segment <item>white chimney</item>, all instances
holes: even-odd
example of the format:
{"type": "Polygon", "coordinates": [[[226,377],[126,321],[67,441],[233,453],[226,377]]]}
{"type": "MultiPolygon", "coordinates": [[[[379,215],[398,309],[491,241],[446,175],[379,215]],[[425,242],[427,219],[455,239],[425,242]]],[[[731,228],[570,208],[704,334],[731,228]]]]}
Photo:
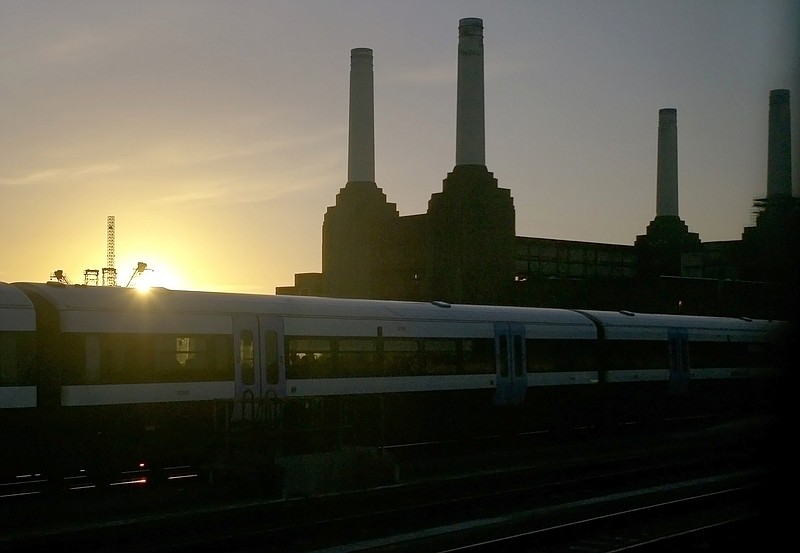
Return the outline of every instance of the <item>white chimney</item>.
{"type": "Polygon", "coordinates": [[[677,110],[673,108],[664,108],[659,111],[658,144],[657,177],[657,197],[656,216],[678,216],[678,168],[677,145],[677,110]]]}
{"type": "Polygon", "coordinates": [[[792,197],[790,106],[789,89],[777,89],[770,91],[769,121],[768,138],[768,156],[767,197],[772,198],[779,196],[792,197]]]}
{"type": "Polygon", "coordinates": [[[477,18],[463,18],[459,22],[458,69],[457,94],[456,150],[456,165],[485,165],[484,80],[483,57],[483,21],[477,18]]]}
{"type": "Polygon", "coordinates": [[[348,182],[360,181],[375,182],[374,127],[374,113],[373,50],[368,48],[356,48],[351,50],[349,122],[348,178],[348,182]]]}

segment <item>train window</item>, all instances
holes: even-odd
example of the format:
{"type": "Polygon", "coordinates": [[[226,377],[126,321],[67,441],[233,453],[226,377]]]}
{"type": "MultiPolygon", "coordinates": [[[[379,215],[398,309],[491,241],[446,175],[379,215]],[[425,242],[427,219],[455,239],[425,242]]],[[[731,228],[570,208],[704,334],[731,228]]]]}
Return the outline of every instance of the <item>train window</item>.
{"type": "Polygon", "coordinates": [[[279,381],[279,365],[278,361],[279,357],[277,332],[270,330],[265,332],[265,347],[266,373],[268,385],[276,385],[279,381]]]}
{"type": "Polygon", "coordinates": [[[338,339],[338,346],[337,367],[339,376],[349,377],[362,376],[380,376],[381,374],[377,353],[377,340],[372,338],[355,338],[351,339],[338,339]]]}
{"type": "MultiPolygon", "coordinates": [[[[195,336],[159,336],[155,338],[154,359],[154,371],[165,373],[188,370],[201,373],[207,370],[209,366],[208,345],[204,338],[195,336]]],[[[252,351],[249,361],[252,366],[252,351]]]]}
{"type": "Polygon", "coordinates": [[[423,373],[430,375],[436,375],[457,374],[459,371],[459,348],[456,340],[452,339],[425,339],[423,343],[424,353],[424,364],[423,373]]]}
{"type": "Polygon", "coordinates": [[[161,351],[157,350],[155,356],[163,355],[165,359],[170,359],[170,363],[165,367],[165,371],[160,375],[163,380],[194,381],[205,381],[231,378],[232,360],[232,349],[230,345],[230,338],[223,335],[185,335],[170,337],[163,342],[165,349],[161,351]]]}
{"type": "Polygon", "coordinates": [[[33,379],[32,368],[34,341],[34,334],[30,332],[0,332],[0,385],[18,385],[31,384],[33,379]]]}
{"type": "Polygon", "coordinates": [[[53,360],[61,366],[62,372],[61,378],[65,384],[80,384],[85,383],[86,352],[84,343],[85,337],[81,334],[63,334],[58,345],[58,358],[53,360]]]}
{"type": "Polygon", "coordinates": [[[692,342],[690,346],[693,368],[746,368],[769,366],[768,351],[764,343],[732,342],[692,342]]]}
{"type": "Polygon", "coordinates": [[[286,370],[286,376],[291,379],[308,378],[327,378],[332,376],[333,350],[332,340],[323,338],[293,338],[286,338],[287,365],[286,370]]]}
{"type": "Polygon", "coordinates": [[[383,353],[384,373],[389,376],[417,375],[420,371],[421,361],[419,340],[414,339],[392,338],[387,338],[383,340],[383,353]]]}
{"type": "Polygon", "coordinates": [[[657,370],[670,369],[668,341],[605,341],[605,358],[608,370],[657,370]]]}
{"type": "Polygon", "coordinates": [[[5,385],[16,384],[19,378],[18,376],[17,349],[16,338],[15,333],[7,332],[0,332],[0,385],[5,385]]]}
{"type": "Polygon", "coordinates": [[[239,346],[241,365],[242,382],[246,385],[253,385],[255,381],[254,347],[253,334],[251,330],[243,330],[240,335],[239,346]]]}
{"type": "Polygon", "coordinates": [[[670,371],[680,373],[689,370],[689,358],[688,341],[686,335],[673,334],[670,331],[669,342],[670,371]]]}
{"type": "Polygon", "coordinates": [[[85,374],[87,383],[98,383],[101,378],[101,353],[100,340],[98,335],[87,335],[85,338],[85,374]]]}
{"type": "Polygon", "coordinates": [[[501,377],[508,377],[509,373],[508,360],[508,340],[506,335],[501,335],[496,338],[498,343],[496,360],[498,372],[501,377]]]}
{"type": "Polygon", "coordinates": [[[523,358],[522,337],[516,334],[513,338],[514,368],[514,375],[520,378],[523,374],[524,362],[523,358]]]}
{"type": "Polygon", "coordinates": [[[233,347],[231,337],[224,335],[214,335],[210,337],[213,348],[213,357],[215,360],[212,368],[210,372],[213,373],[212,380],[233,379],[233,369],[234,365],[233,358],[233,347]]]}
{"type": "Polygon", "coordinates": [[[527,339],[526,344],[526,364],[528,372],[553,372],[595,370],[596,344],[591,340],[557,340],[527,339]]]}
{"type": "Polygon", "coordinates": [[[117,334],[65,334],[62,339],[61,356],[59,362],[63,368],[63,379],[66,384],[96,383],[113,384],[148,382],[190,381],[206,381],[232,379],[233,355],[230,337],[223,335],[183,335],[117,334]]]}
{"type": "Polygon", "coordinates": [[[462,343],[462,362],[463,372],[467,374],[491,374],[495,372],[494,363],[494,341],[490,338],[476,339],[464,339],[462,343]]]}
{"type": "Polygon", "coordinates": [[[16,342],[10,332],[0,332],[0,385],[15,384],[17,379],[16,342]]]}
{"type": "Polygon", "coordinates": [[[207,346],[206,341],[190,336],[176,338],[177,352],[176,358],[180,368],[190,367],[194,364],[198,368],[203,369],[207,368],[208,361],[207,352],[207,346]]]}
{"type": "Polygon", "coordinates": [[[105,350],[105,341],[110,341],[109,348],[106,353],[115,360],[107,372],[105,361],[102,366],[104,381],[116,383],[121,382],[154,381],[159,381],[154,361],[155,351],[154,337],[150,335],[135,335],[112,335],[103,337],[104,345],[100,347],[105,350]]]}
{"type": "Polygon", "coordinates": [[[288,378],[373,377],[384,376],[443,375],[464,373],[473,374],[494,374],[494,342],[492,338],[462,340],[438,338],[419,339],[409,338],[343,338],[329,339],[305,337],[286,338],[287,361],[286,374],[288,378]]]}

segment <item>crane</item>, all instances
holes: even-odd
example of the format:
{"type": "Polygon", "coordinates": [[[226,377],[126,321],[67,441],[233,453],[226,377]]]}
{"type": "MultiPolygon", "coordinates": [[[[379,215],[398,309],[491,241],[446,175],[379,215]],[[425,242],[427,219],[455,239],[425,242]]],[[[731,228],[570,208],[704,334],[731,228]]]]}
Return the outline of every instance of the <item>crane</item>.
{"type": "Polygon", "coordinates": [[[115,216],[111,215],[107,217],[107,260],[106,267],[102,269],[103,279],[103,286],[117,286],[117,279],[116,270],[114,266],[115,260],[115,216]]]}
{"type": "Polygon", "coordinates": [[[117,274],[114,266],[115,260],[115,216],[111,215],[107,217],[106,229],[107,243],[107,259],[106,266],[101,271],[97,269],[85,269],[84,276],[85,285],[117,286],[117,274]],[[99,275],[102,271],[102,281],[99,282],[99,275]]]}
{"type": "Polygon", "coordinates": [[[137,263],[137,267],[134,271],[129,280],[126,287],[130,287],[131,283],[135,277],[143,274],[147,269],[147,263],[141,261],[137,263]]]}

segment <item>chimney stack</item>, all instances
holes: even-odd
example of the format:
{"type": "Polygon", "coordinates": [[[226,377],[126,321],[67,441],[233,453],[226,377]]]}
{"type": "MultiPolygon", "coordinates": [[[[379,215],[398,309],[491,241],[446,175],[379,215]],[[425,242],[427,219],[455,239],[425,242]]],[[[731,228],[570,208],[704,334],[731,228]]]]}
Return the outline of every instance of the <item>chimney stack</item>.
{"type": "Polygon", "coordinates": [[[791,141],[790,118],[790,95],[788,89],[777,89],[770,91],[768,146],[768,160],[767,193],[768,198],[781,197],[791,197],[792,193],[791,172],[791,141]]]}
{"type": "Polygon", "coordinates": [[[478,18],[464,18],[459,21],[458,67],[457,90],[456,153],[456,165],[485,165],[484,81],[483,54],[483,21],[478,18]]]}
{"type": "Polygon", "coordinates": [[[349,117],[348,182],[375,182],[374,125],[373,51],[369,48],[353,48],[351,54],[349,117]]]}
{"type": "Polygon", "coordinates": [[[677,149],[677,110],[673,108],[664,108],[659,111],[658,144],[657,177],[657,197],[656,216],[678,216],[678,172],[677,149]]]}

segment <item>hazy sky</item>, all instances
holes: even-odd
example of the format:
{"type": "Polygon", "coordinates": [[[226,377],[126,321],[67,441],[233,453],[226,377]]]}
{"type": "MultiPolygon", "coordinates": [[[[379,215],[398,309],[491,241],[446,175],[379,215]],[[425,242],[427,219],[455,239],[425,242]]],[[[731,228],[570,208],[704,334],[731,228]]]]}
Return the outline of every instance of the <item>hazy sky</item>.
{"type": "Polygon", "coordinates": [[[487,167],[515,199],[517,235],[631,245],[654,217],[658,109],[677,108],[680,216],[703,241],[736,240],[752,221],[753,198],[765,196],[769,90],[788,87],[792,94],[795,196],[798,192],[800,4],[797,0],[190,0],[0,0],[0,281],[45,281],[55,269],[63,269],[72,282],[84,282],[83,270],[106,266],[106,216],[116,218],[116,266],[121,284],[126,284],[138,261],[148,262],[150,282],[167,287],[273,293],[276,286],[292,285],[294,273],[321,271],[321,231],[324,213],[346,181],[350,49],[363,46],[374,50],[376,181],[402,215],[421,214],[454,165],[458,20],[474,16],[484,20],[487,167]]]}

